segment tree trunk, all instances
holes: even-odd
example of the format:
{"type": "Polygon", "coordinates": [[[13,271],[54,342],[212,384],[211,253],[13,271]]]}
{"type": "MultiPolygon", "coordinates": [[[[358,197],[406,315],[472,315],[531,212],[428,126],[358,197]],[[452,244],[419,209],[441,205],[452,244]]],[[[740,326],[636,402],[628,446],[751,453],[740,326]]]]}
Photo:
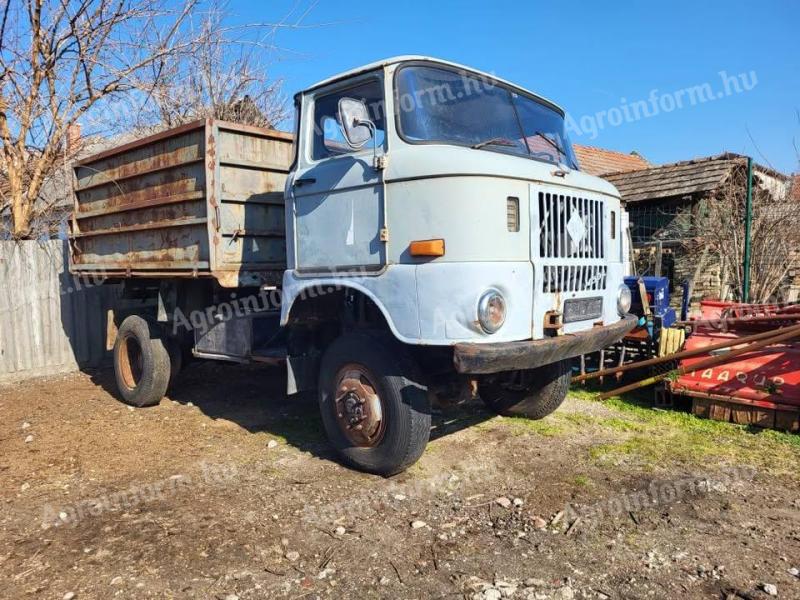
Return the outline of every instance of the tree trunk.
{"type": "Polygon", "coordinates": [[[23,239],[29,235],[31,223],[31,207],[28,202],[26,193],[23,189],[22,178],[21,173],[15,169],[13,165],[9,165],[7,176],[11,208],[12,222],[12,234],[15,239],[23,239]]]}

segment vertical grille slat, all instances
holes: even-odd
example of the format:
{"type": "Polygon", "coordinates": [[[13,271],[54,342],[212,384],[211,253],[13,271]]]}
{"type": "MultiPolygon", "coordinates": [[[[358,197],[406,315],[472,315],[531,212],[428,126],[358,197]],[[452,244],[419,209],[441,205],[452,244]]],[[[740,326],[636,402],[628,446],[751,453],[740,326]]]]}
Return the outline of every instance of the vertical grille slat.
{"type": "Polygon", "coordinates": [[[551,219],[551,226],[550,230],[551,234],[551,245],[552,247],[550,256],[554,256],[557,248],[557,225],[558,215],[554,209],[554,202],[552,202],[552,196],[548,193],[547,198],[548,202],[547,209],[551,219]]]}
{"type": "Polygon", "coordinates": [[[596,221],[595,233],[596,245],[599,247],[602,234],[602,227],[601,225],[602,221],[601,216],[602,204],[598,201],[595,208],[595,223],[596,221]]]}
{"type": "Polygon", "coordinates": [[[539,241],[532,246],[538,247],[539,257],[544,264],[542,289],[545,293],[576,292],[588,290],[605,290],[608,269],[604,263],[606,248],[604,232],[605,206],[602,200],[588,197],[540,191],[538,197],[539,241]],[[573,239],[570,229],[578,240],[573,239]]]}
{"type": "MultiPolygon", "coordinates": [[[[588,249],[587,251],[588,242],[591,238],[591,223],[590,214],[588,211],[588,200],[584,198],[579,198],[580,214],[584,215],[584,222],[588,221],[588,228],[586,236],[579,242],[580,252],[580,257],[584,259],[588,258],[588,249]]],[[[581,276],[583,274],[581,268],[581,276]]]]}
{"type": "Polygon", "coordinates": [[[566,233],[566,228],[568,220],[570,216],[571,206],[569,202],[565,202],[564,195],[558,197],[560,204],[563,208],[561,215],[561,221],[558,233],[560,241],[560,258],[564,258],[568,256],[568,250],[567,245],[568,241],[566,233]]]}

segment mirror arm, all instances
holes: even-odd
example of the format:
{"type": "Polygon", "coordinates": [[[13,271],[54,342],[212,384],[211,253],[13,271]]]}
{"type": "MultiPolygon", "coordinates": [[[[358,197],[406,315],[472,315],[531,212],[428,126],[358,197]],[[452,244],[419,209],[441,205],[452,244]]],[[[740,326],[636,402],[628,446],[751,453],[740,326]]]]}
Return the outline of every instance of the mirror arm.
{"type": "Polygon", "coordinates": [[[373,168],[379,171],[385,168],[385,156],[378,157],[376,128],[373,122],[369,120],[357,120],[355,124],[365,126],[369,128],[373,142],[373,168]]]}

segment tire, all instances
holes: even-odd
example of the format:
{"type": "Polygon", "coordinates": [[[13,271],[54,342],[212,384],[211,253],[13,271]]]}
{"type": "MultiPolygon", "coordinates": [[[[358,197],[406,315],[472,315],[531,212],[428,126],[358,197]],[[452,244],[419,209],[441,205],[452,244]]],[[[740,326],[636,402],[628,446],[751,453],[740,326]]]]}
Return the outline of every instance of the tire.
{"type": "Polygon", "coordinates": [[[318,391],[321,416],[329,441],[346,464],[356,469],[384,476],[389,476],[401,472],[417,461],[424,451],[430,436],[431,414],[427,389],[422,383],[416,365],[403,347],[389,335],[357,332],[343,335],[334,341],[325,352],[321,362],[318,391]]]}
{"type": "Polygon", "coordinates": [[[131,315],[124,320],[119,328],[114,347],[114,362],[116,382],[120,397],[125,403],[137,407],[143,407],[157,405],[166,393],[170,378],[170,354],[166,343],[158,326],[137,315],[131,315]]]}
{"type": "Polygon", "coordinates": [[[499,414],[506,416],[522,416],[532,419],[541,419],[555,411],[563,402],[568,392],[571,379],[571,361],[564,360],[532,370],[502,373],[482,381],[479,385],[479,394],[490,409],[499,414]]]}

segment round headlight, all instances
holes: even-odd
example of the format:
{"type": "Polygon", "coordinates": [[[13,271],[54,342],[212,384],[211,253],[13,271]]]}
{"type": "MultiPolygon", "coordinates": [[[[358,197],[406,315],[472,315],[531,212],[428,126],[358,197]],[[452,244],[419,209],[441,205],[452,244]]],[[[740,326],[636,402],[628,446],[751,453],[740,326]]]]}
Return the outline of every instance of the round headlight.
{"type": "Polygon", "coordinates": [[[478,303],[478,316],[480,325],[486,333],[494,333],[500,329],[504,322],[506,317],[506,303],[504,298],[500,292],[493,289],[489,289],[481,297],[478,303]]]}
{"type": "Polygon", "coordinates": [[[617,303],[618,311],[621,316],[624,316],[629,313],[632,302],[632,298],[630,289],[627,285],[621,284],[618,291],[617,303]]]}

